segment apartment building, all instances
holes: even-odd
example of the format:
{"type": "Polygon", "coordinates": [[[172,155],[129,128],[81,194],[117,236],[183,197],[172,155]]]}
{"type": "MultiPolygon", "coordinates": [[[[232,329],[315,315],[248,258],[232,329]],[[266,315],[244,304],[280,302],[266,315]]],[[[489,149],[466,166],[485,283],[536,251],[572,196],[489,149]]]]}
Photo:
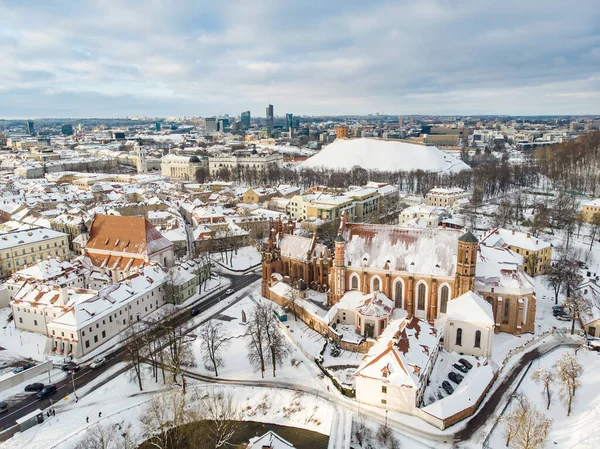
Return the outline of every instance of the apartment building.
{"type": "Polygon", "coordinates": [[[363,222],[368,221],[369,216],[376,215],[379,211],[379,203],[381,195],[378,190],[379,189],[367,187],[348,191],[344,194],[352,199],[355,210],[355,214],[354,221],[359,222],[363,222]]]}
{"type": "Polygon", "coordinates": [[[26,230],[22,230],[5,233],[0,236],[0,277],[6,277],[19,270],[37,262],[51,257],[62,258],[70,258],[69,245],[69,236],[67,234],[50,229],[40,227],[26,230]]]}
{"type": "Polygon", "coordinates": [[[452,188],[435,188],[429,191],[426,196],[426,204],[431,206],[442,207],[449,207],[453,206],[456,201],[462,199],[470,199],[471,194],[460,188],[456,187],[452,188]]]}
{"type": "Polygon", "coordinates": [[[594,214],[600,214],[600,198],[589,201],[582,204],[582,213],[585,221],[591,224],[594,214]]]}
{"type": "Polygon", "coordinates": [[[529,233],[525,233],[499,228],[495,228],[483,235],[481,240],[481,244],[486,246],[499,248],[505,246],[523,257],[523,262],[522,269],[529,275],[534,277],[540,274],[544,274],[551,263],[552,251],[552,246],[548,243],[533,236],[529,233]]]}

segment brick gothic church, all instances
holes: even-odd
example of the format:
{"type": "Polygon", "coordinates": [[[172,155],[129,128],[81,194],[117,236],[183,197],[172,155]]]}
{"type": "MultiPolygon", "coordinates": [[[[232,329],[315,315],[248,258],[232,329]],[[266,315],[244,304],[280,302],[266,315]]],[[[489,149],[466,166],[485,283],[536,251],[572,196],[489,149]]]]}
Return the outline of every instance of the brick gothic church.
{"type": "MultiPolygon", "coordinates": [[[[461,235],[460,231],[449,229],[417,229],[386,225],[347,223],[343,220],[336,240],[333,257],[328,248],[317,242],[316,236],[309,238],[292,235],[293,229],[280,223],[273,226],[267,246],[263,252],[263,270],[262,295],[269,298],[271,284],[278,278],[287,283],[328,293],[328,306],[336,305],[348,291],[359,291],[365,294],[381,292],[394,301],[394,305],[430,322],[445,315],[448,302],[469,291],[479,291],[492,306],[495,319],[495,330],[517,334],[534,331],[535,299],[532,289],[526,291],[521,288],[505,288],[502,284],[504,275],[512,284],[516,278],[526,280],[527,275],[512,266],[503,270],[497,266],[499,262],[483,256],[479,249],[479,240],[470,232],[461,235]],[[486,274],[494,269],[502,274],[492,278],[492,288],[486,274]]],[[[504,254],[505,248],[492,248],[504,254]]]]}

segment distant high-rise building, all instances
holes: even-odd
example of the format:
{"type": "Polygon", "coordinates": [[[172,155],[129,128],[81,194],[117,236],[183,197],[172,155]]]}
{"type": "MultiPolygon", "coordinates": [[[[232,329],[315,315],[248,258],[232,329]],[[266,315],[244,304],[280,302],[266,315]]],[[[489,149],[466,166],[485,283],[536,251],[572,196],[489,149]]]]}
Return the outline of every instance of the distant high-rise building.
{"type": "Polygon", "coordinates": [[[225,117],[224,118],[220,118],[217,123],[217,131],[224,133],[229,126],[229,118],[225,117]]]}
{"type": "Polygon", "coordinates": [[[246,130],[250,129],[251,115],[250,111],[246,111],[241,113],[241,121],[240,119],[241,125],[241,129],[246,130]]]}
{"type": "Polygon", "coordinates": [[[288,131],[288,132],[292,130],[294,126],[293,119],[294,118],[292,113],[286,113],[286,131],[288,131]]]}
{"type": "Polygon", "coordinates": [[[63,124],[61,127],[61,131],[63,135],[68,136],[70,136],[74,134],[73,127],[71,124],[63,124]]]}
{"type": "Polygon", "coordinates": [[[404,121],[403,117],[399,117],[399,126],[401,129],[404,125],[404,121]]]}
{"type": "Polygon", "coordinates": [[[205,121],[206,133],[211,134],[217,132],[217,122],[215,117],[210,117],[212,118],[205,118],[205,121]]]}
{"type": "Polygon", "coordinates": [[[349,128],[346,126],[337,126],[336,129],[336,137],[341,139],[342,138],[347,139],[349,134],[349,128]]]}
{"type": "Polygon", "coordinates": [[[157,121],[156,123],[155,121],[155,130],[158,132],[162,131],[161,130],[161,123],[157,121]]]}
{"type": "Polygon", "coordinates": [[[266,126],[270,133],[273,129],[274,125],[274,110],[273,105],[269,104],[267,108],[266,109],[266,126]]]}
{"type": "Polygon", "coordinates": [[[31,136],[35,136],[34,123],[32,120],[28,120],[26,123],[26,132],[31,136]]]}

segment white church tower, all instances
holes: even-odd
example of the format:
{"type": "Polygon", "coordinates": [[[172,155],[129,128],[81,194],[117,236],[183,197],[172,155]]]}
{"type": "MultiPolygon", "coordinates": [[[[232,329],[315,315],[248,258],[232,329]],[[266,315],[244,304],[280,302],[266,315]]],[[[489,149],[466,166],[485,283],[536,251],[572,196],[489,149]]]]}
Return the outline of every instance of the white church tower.
{"type": "Polygon", "coordinates": [[[138,144],[135,145],[136,166],[138,174],[143,174],[147,173],[147,166],[146,151],[138,144]]]}

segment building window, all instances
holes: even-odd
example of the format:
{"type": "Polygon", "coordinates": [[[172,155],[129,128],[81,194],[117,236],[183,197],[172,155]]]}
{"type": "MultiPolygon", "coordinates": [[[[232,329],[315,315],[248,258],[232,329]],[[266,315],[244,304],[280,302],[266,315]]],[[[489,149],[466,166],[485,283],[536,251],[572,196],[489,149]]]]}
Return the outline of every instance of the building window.
{"type": "Polygon", "coordinates": [[[475,334],[475,343],[474,347],[479,348],[481,347],[481,331],[477,330],[475,334]]]}
{"type": "Polygon", "coordinates": [[[37,324],[37,320],[34,320],[34,326],[37,326],[38,322],[37,324]]]}
{"type": "Polygon", "coordinates": [[[23,323],[23,321],[22,317],[19,317],[19,322],[22,323],[23,323]]]}
{"type": "Polygon", "coordinates": [[[85,343],[85,347],[88,348],[89,348],[90,345],[89,340],[86,340],[85,343]]]}
{"type": "Polygon", "coordinates": [[[98,341],[98,336],[96,336],[98,335],[94,336],[94,343],[97,343],[98,341]]]}
{"type": "Polygon", "coordinates": [[[352,274],[351,277],[351,289],[355,290],[359,289],[359,279],[358,275],[354,274],[352,274]]]}
{"type": "Polygon", "coordinates": [[[507,298],[505,298],[504,309],[503,321],[506,322],[508,322],[509,318],[509,307],[510,309],[509,303],[509,299],[507,298]]]}
{"type": "Polygon", "coordinates": [[[457,330],[456,337],[456,345],[458,346],[462,346],[462,328],[458,328],[457,330]]]}
{"type": "Polygon", "coordinates": [[[440,308],[439,313],[441,313],[445,314],[446,313],[448,298],[449,300],[449,290],[448,286],[444,285],[441,289],[440,296],[440,308]]]}
{"type": "Polygon", "coordinates": [[[102,333],[102,338],[106,338],[106,331],[103,330],[102,333]]]}
{"type": "Polygon", "coordinates": [[[372,283],[372,292],[375,292],[380,291],[380,280],[378,277],[374,277],[372,283]]]}
{"type": "Polygon", "coordinates": [[[382,393],[387,393],[387,386],[382,386],[382,393]]]}
{"type": "Polygon", "coordinates": [[[488,296],[487,298],[486,296],[486,300],[492,307],[493,309],[494,299],[494,298],[490,296],[488,296]]]}
{"type": "Polygon", "coordinates": [[[381,401],[382,404],[387,404],[387,400],[383,399],[381,401]]]}
{"type": "Polygon", "coordinates": [[[395,306],[397,308],[402,308],[403,292],[403,285],[401,281],[397,280],[395,284],[394,294],[395,306]]]}
{"type": "Polygon", "coordinates": [[[588,335],[594,337],[596,332],[596,328],[593,326],[589,326],[588,331],[588,335]]]}
{"type": "Polygon", "coordinates": [[[425,309],[425,301],[426,289],[425,284],[421,283],[418,287],[418,299],[417,306],[418,310],[424,311],[425,309]]]}

